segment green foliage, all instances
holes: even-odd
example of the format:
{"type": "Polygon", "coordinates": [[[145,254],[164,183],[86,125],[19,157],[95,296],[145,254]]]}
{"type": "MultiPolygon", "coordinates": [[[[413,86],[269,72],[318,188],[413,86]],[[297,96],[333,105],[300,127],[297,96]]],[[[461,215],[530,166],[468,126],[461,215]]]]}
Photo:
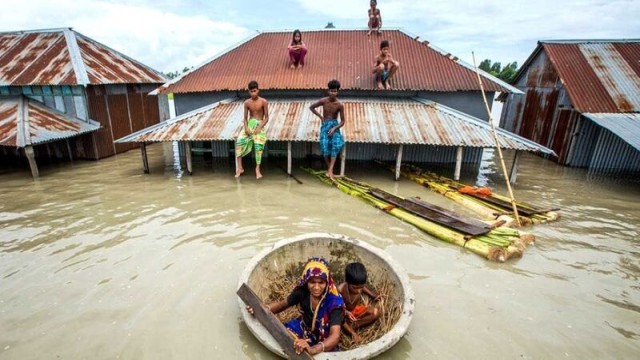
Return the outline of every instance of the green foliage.
{"type": "Polygon", "coordinates": [[[489,59],[485,59],[480,63],[479,68],[484,71],[489,73],[494,76],[506,82],[510,82],[514,77],[517,71],[518,67],[517,62],[509,63],[503,67],[502,67],[500,62],[491,63],[493,62],[489,59]]]}
{"type": "Polygon", "coordinates": [[[182,71],[182,72],[177,71],[165,73],[162,74],[170,80],[176,78],[190,70],[190,68],[188,67],[184,67],[182,71]]]}

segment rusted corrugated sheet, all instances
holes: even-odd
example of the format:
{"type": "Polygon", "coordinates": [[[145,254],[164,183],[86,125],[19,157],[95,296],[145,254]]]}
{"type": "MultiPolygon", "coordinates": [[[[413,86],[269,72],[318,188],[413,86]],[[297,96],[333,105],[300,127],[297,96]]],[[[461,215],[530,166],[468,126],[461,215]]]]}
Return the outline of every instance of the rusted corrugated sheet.
{"type": "Polygon", "coordinates": [[[68,28],[37,31],[28,31],[0,33],[0,85],[11,85],[15,86],[30,85],[77,85],[100,84],[133,83],[162,83],[167,80],[158,72],[68,28]]]}
{"type": "Polygon", "coordinates": [[[595,113],[640,112],[640,65],[638,65],[640,50],[640,40],[600,41],[560,41],[540,42],[560,76],[575,108],[580,112],[595,113]]]}
{"type": "MultiPolygon", "coordinates": [[[[256,36],[189,73],[166,88],[165,92],[182,93],[233,90],[243,90],[250,80],[257,80],[262,89],[325,89],[328,81],[334,78],[340,81],[343,89],[377,89],[372,72],[375,57],[380,53],[379,44],[382,39],[389,40],[392,55],[400,62],[400,68],[390,83],[395,90],[458,91],[480,90],[477,78],[471,66],[448,54],[444,54],[425,43],[417,40],[398,30],[386,30],[381,37],[367,36],[364,30],[321,30],[302,33],[308,50],[304,69],[292,70],[288,64],[287,46],[291,39],[291,32],[278,32],[262,33],[256,36]]],[[[514,88],[489,75],[483,80],[486,91],[520,92],[514,88]]]]}
{"type": "MultiPolygon", "coordinates": [[[[343,132],[346,141],[354,143],[401,144],[478,147],[494,147],[495,143],[488,123],[434,102],[418,99],[377,100],[373,99],[348,98],[340,100],[344,103],[346,120],[343,132]]],[[[117,140],[117,142],[207,141],[235,139],[241,129],[244,109],[242,99],[217,103],[183,115],[117,140]]],[[[320,119],[311,113],[309,107],[314,101],[303,99],[278,99],[269,101],[269,122],[266,128],[267,139],[277,141],[295,141],[316,142],[319,136],[320,119]]],[[[499,128],[501,147],[505,148],[553,154],[553,151],[499,128]]]]}
{"type": "Polygon", "coordinates": [[[616,113],[585,113],[583,115],[602,127],[608,130],[636,149],[640,151],[640,113],[628,113],[624,114],[616,113]]]}
{"type": "Polygon", "coordinates": [[[99,124],[92,120],[84,121],[47,107],[40,103],[24,97],[9,97],[0,99],[0,145],[7,146],[24,147],[68,138],[99,129],[99,124]]]}

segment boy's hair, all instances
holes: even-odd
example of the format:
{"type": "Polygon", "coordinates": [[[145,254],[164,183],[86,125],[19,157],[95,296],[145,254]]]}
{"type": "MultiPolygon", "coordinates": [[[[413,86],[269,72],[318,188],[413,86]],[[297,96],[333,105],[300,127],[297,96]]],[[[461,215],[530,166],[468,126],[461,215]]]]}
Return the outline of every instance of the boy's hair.
{"type": "Polygon", "coordinates": [[[250,90],[254,89],[258,89],[259,88],[258,83],[257,81],[253,80],[248,83],[248,89],[250,90]]]}
{"type": "Polygon", "coordinates": [[[356,262],[350,263],[345,267],[345,280],[348,284],[355,285],[362,285],[366,284],[367,280],[367,272],[365,266],[361,263],[356,262]]]}
{"type": "Polygon", "coordinates": [[[333,89],[337,90],[340,89],[340,85],[341,86],[339,81],[334,79],[328,82],[328,89],[334,90],[333,89]]]}
{"type": "Polygon", "coordinates": [[[374,5],[377,5],[377,0],[372,0],[370,1],[374,3],[374,5]]]}
{"type": "Polygon", "coordinates": [[[386,47],[389,47],[390,45],[388,40],[382,40],[380,44],[380,50],[381,50],[386,47]]]}

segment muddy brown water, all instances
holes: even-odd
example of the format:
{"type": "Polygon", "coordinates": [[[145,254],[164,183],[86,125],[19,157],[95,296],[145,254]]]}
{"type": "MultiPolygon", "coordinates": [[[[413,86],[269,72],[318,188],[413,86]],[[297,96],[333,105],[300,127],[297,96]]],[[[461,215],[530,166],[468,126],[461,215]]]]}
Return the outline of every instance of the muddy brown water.
{"type": "MultiPolygon", "coordinates": [[[[295,173],[303,185],[287,177],[273,158],[264,165],[264,179],[257,181],[251,175],[251,164],[246,162],[247,174],[237,181],[228,162],[195,159],[194,176],[188,176],[177,162],[172,144],[160,144],[149,147],[151,174],[143,174],[139,150],[96,162],[78,162],[42,166],[40,180],[32,181],[28,168],[0,165],[0,359],[193,359],[216,358],[241,359],[276,359],[250,333],[242,322],[235,293],[240,272],[255,253],[281,239],[310,232],[328,232],[356,237],[382,249],[404,266],[410,276],[417,300],[415,313],[407,335],[380,358],[391,359],[560,359],[610,358],[637,359],[640,355],[640,183],[635,180],[589,174],[585,170],[564,168],[538,157],[526,155],[521,160],[515,195],[520,199],[551,208],[561,208],[562,220],[530,228],[538,240],[521,259],[497,264],[435,238],[323,183],[295,168],[295,173]]],[[[393,181],[389,171],[353,163],[346,174],[402,196],[416,196],[465,214],[466,210],[408,180],[393,181]]],[[[504,186],[494,161],[487,161],[479,173],[464,168],[464,181],[492,187],[504,194],[504,186]]]]}

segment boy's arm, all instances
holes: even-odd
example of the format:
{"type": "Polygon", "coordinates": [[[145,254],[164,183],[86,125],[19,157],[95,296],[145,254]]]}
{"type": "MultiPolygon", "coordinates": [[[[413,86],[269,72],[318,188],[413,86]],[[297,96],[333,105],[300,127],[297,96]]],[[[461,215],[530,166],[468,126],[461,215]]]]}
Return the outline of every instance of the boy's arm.
{"type": "Polygon", "coordinates": [[[263,106],[263,121],[261,121],[260,125],[255,129],[255,133],[259,133],[266,125],[269,120],[268,109],[268,102],[265,100],[264,99],[263,106]]]}
{"type": "Polygon", "coordinates": [[[323,105],[324,103],[324,98],[320,100],[313,104],[309,107],[310,111],[322,120],[323,118],[323,116],[315,109],[318,107],[323,105]]]}
{"type": "Polygon", "coordinates": [[[364,287],[363,290],[363,292],[369,296],[371,298],[375,300],[377,300],[381,297],[380,296],[379,294],[376,294],[366,287],[364,287]]]}
{"type": "Polygon", "coordinates": [[[344,116],[344,107],[342,103],[340,103],[338,110],[338,115],[340,118],[340,123],[336,126],[330,129],[328,133],[329,136],[333,135],[335,132],[343,126],[344,126],[345,121],[344,116]]]}
{"type": "Polygon", "coordinates": [[[249,108],[247,101],[245,101],[244,104],[244,111],[243,128],[246,134],[250,135],[250,133],[248,127],[248,118],[250,109],[249,108]]]}

